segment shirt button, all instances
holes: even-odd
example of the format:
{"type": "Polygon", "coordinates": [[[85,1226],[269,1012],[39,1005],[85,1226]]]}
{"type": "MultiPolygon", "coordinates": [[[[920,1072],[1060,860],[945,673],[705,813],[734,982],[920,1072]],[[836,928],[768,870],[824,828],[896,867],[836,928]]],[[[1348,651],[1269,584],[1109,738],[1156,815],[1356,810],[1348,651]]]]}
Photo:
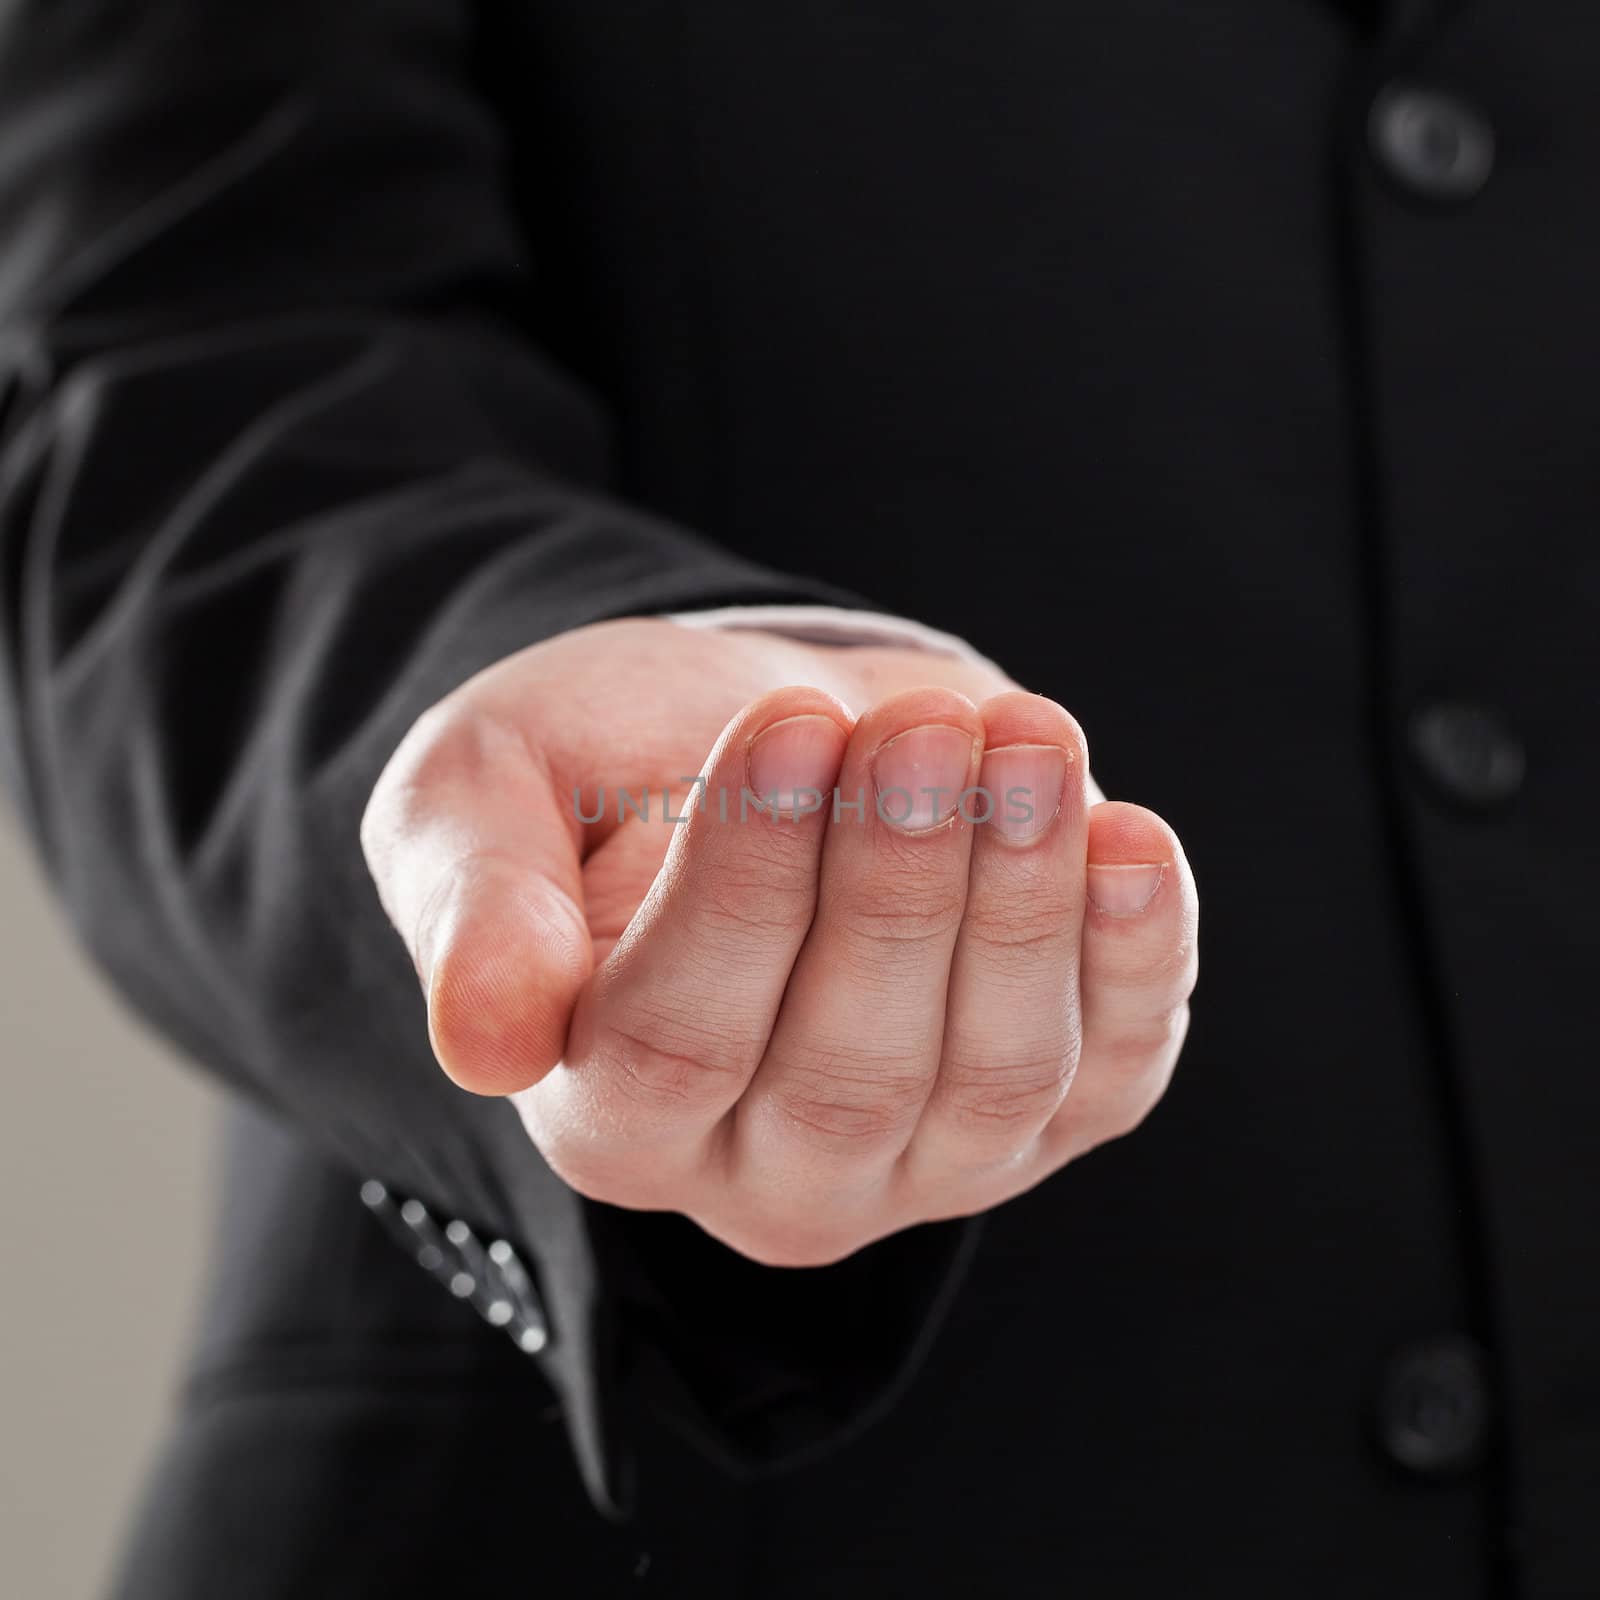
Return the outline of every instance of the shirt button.
{"type": "Polygon", "coordinates": [[[1480,113],[1454,96],[1399,82],[1385,87],[1374,99],[1367,130],[1374,155],[1385,171],[1413,192],[1433,200],[1464,201],[1478,193],[1486,183],[1494,164],[1495,144],[1492,127],[1480,113]]]}
{"type": "Polygon", "coordinates": [[[1385,1372],[1379,1400],[1379,1429],[1382,1445],[1392,1460],[1409,1471],[1431,1478],[1467,1471],[1482,1460],[1489,1433],[1490,1413],[1485,1357],[1479,1346],[1464,1336],[1446,1336],[1407,1347],[1395,1354],[1385,1372]]]}
{"type": "Polygon", "coordinates": [[[1521,789],[1527,768],[1523,745],[1495,712],[1484,706],[1452,701],[1425,705],[1414,714],[1410,729],[1411,751],[1420,771],[1442,798],[1475,810],[1489,810],[1508,803],[1521,789]]]}

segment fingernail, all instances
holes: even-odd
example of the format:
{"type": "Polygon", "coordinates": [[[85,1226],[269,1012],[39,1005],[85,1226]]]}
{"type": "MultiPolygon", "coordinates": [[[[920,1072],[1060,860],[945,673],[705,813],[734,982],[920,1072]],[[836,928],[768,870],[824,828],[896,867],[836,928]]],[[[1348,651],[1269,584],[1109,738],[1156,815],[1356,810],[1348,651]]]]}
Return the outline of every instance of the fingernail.
{"type": "Polygon", "coordinates": [[[795,818],[820,809],[820,797],[834,787],[847,736],[832,718],[806,713],[772,724],[750,742],[747,752],[747,787],[762,810],[772,810],[776,815],[795,818]]]}
{"type": "Polygon", "coordinates": [[[1166,863],[1091,864],[1087,867],[1087,894],[1092,904],[1104,914],[1116,917],[1130,917],[1142,913],[1154,898],[1164,878],[1166,863]]]}
{"type": "Polygon", "coordinates": [[[980,782],[986,793],[967,813],[972,816],[980,807],[987,807],[990,823],[999,835],[1016,843],[1039,837],[1060,812],[1068,759],[1066,750],[1053,745],[1018,745],[985,751],[980,782]]]}
{"type": "MultiPolygon", "coordinates": [[[[904,833],[922,831],[944,824],[955,812],[970,783],[976,740],[965,730],[947,725],[929,725],[911,729],[887,741],[873,756],[872,765],[878,817],[904,833]]],[[[978,808],[980,801],[969,797],[969,807],[978,808]]]]}

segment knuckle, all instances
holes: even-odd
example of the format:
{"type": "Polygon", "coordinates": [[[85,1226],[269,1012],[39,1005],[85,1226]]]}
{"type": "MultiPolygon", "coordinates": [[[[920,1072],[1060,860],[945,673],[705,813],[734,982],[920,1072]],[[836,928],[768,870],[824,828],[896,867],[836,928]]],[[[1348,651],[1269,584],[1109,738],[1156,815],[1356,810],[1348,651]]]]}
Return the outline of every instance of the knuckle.
{"type": "Polygon", "coordinates": [[[702,904],[702,912],[708,926],[731,937],[736,951],[747,938],[768,946],[775,938],[790,936],[810,923],[813,900],[814,879],[798,881],[792,871],[761,870],[752,862],[741,868],[724,868],[708,875],[698,890],[702,904]]]}
{"type": "Polygon", "coordinates": [[[1152,971],[1154,976],[1185,996],[1193,989],[1198,975],[1198,948],[1196,939],[1192,935],[1186,934],[1172,942],[1152,964],[1152,971]]]}
{"type": "Polygon", "coordinates": [[[1199,975],[1199,957],[1197,940],[1187,937],[1179,946],[1174,958],[1173,975],[1175,988],[1187,999],[1193,992],[1197,984],[1199,975]]]}
{"type": "Polygon", "coordinates": [[[998,965],[1030,957],[1057,956],[1062,950],[1075,947],[1078,924],[1074,908],[1062,897],[1026,894],[1007,898],[1002,906],[983,899],[969,906],[962,927],[963,938],[979,957],[998,965]]]}
{"type": "Polygon", "coordinates": [[[605,1028],[602,1051],[624,1093],[653,1109],[686,1109],[733,1094],[742,1078],[749,1047],[727,1032],[701,1021],[687,1024],[684,1018],[657,1015],[636,1018],[624,1022],[610,1021],[605,1028]]]}
{"type": "Polygon", "coordinates": [[[904,1061],[851,1052],[833,1051],[804,1062],[786,1064],[778,1074],[771,1094],[778,1109],[791,1128],[836,1147],[870,1146],[910,1132],[924,1104],[930,1085],[926,1075],[911,1069],[904,1061]]]}
{"type": "Polygon", "coordinates": [[[821,846],[821,834],[817,825],[824,812],[804,811],[797,816],[781,810],[775,814],[755,813],[726,832],[735,842],[732,848],[757,872],[788,880],[799,874],[813,875],[821,846]]]}
{"type": "Polygon", "coordinates": [[[1138,1079],[1161,1070],[1164,1064],[1178,1052],[1188,1027],[1189,1009],[1186,1003],[1181,1003],[1116,1034],[1095,1051],[1097,1065],[1118,1079],[1138,1079]]]}
{"type": "Polygon", "coordinates": [[[369,796],[360,821],[359,837],[368,861],[376,864],[422,819],[436,807],[441,795],[484,791],[499,781],[511,766],[527,761],[527,748],[515,730],[481,710],[464,691],[458,691],[421,713],[390,755],[369,796]]]}
{"type": "Polygon", "coordinates": [[[479,782],[502,770],[508,761],[523,759],[527,751],[516,732],[479,709],[459,693],[446,698],[422,713],[395,751],[384,775],[398,799],[443,784],[467,784],[479,782]]]}
{"type": "Polygon", "coordinates": [[[965,883],[951,874],[920,872],[870,874],[836,886],[825,903],[829,924],[870,945],[914,946],[946,942],[954,936],[965,910],[965,883]]]}
{"type": "Polygon", "coordinates": [[[1075,1047],[1058,1046],[1012,1059],[959,1065],[948,1073],[948,1084],[940,1087],[946,1113],[971,1131],[1003,1134],[1044,1123],[1057,1111],[1066,1097],[1076,1071],[1077,1057],[1075,1047]]]}
{"type": "Polygon", "coordinates": [[[1155,990],[1186,995],[1193,987],[1197,966],[1195,944],[1187,938],[1156,943],[1144,936],[1144,930],[1135,928],[1127,930],[1115,929],[1110,947],[1106,946],[1102,932],[1094,961],[1094,978],[1122,988],[1155,990]],[[1127,935],[1119,940],[1117,934],[1127,935]]]}

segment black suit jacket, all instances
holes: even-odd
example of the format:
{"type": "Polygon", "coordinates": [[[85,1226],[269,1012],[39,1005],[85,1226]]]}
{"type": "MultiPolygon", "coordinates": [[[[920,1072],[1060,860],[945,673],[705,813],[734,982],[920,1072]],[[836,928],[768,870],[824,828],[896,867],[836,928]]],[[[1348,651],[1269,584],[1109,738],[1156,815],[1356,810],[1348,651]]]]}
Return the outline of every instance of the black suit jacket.
{"type": "Polygon", "coordinates": [[[4,769],[87,947],[139,1009],[253,1104],[235,1118],[217,1270],[181,1415],[118,1584],[127,1597],[497,1593],[745,1595],[1574,1596],[1600,1593],[1600,1077],[1593,1069],[1595,702],[1600,12],[1572,0],[1340,8],[1318,0],[978,7],[871,0],[771,8],[717,0],[293,0],[254,9],[188,0],[17,0],[0,19],[0,500],[4,769]],[[918,1230],[815,1274],[757,1269],[672,1218],[631,1217],[577,1200],[537,1163],[509,1109],[455,1092],[430,1060],[414,978],[364,876],[355,828],[376,771],[415,715],[478,668],[527,643],[600,618],[755,599],[864,602],[954,629],[1081,716],[1105,787],[1159,807],[1185,838],[1206,898],[1206,972],[1183,1070],[1150,1124],[979,1223],[918,1230]],[[525,1357],[397,1250],[356,1198],[363,1176],[511,1243],[530,1268],[553,1338],[525,1357]]]}

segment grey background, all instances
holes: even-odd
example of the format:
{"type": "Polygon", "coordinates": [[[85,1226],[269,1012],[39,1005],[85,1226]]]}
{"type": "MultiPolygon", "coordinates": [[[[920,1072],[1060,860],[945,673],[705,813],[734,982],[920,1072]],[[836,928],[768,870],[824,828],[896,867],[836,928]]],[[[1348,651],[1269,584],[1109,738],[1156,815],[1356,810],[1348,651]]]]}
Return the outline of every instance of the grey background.
{"type": "Polygon", "coordinates": [[[23,1600],[91,1600],[100,1593],[144,1468],[159,1441],[190,1319],[206,1235],[216,1094],[131,1021],[75,948],[9,816],[0,811],[0,1372],[0,1594],[23,1600]]]}

